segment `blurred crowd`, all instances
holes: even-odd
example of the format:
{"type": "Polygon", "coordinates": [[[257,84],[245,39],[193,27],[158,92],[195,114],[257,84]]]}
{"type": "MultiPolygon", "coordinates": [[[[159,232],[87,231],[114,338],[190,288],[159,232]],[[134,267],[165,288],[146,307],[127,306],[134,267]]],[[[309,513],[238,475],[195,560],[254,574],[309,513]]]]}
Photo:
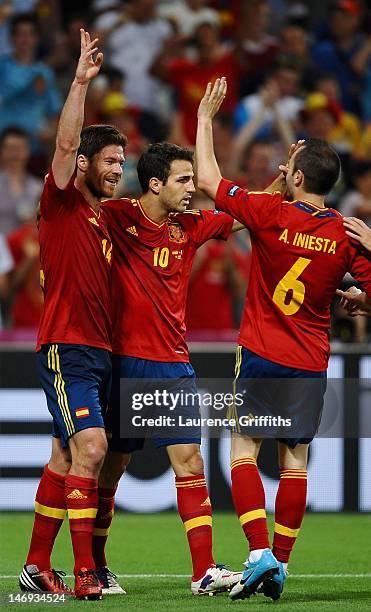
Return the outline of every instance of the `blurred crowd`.
{"type": "MultiPolygon", "coordinates": [[[[136,172],[137,159],[148,143],[167,139],[182,146],[194,147],[197,121],[197,108],[207,83],[224,74],[228,81],[228,94],[214,127],[215,151],[224,176],[251,190],[263,190],[277,173],[278,164],[285,161],[289,144],[299,138],[318,137],[330,141],[341,157],[343,172],[327,203],[347,216],[356,216],[371,224],[371,14],[365,1],[225,0],[98,0],[70,3],[53,0],[0,0],[0,297],[3,327],[15,329],[36,328],[42,307],[35,212],[54,147],[58,117],[71,82],[80,51],[80,27],[98,36],[105,57],[102,71],[89,88],[86,106],[85,124],[106,122],[118,126],[129,138],[124,177],[118,196],[140,196],[136,172]]],[[[192,273],[186,325],[194,338],[220,338],[237,328],[249,275],[249,238],[246,230],[225,243],[209,242],[198,252],[192,273]]],[[[367,335],[366,318],[348,320],[335,303],[333,335],[343,341],[366,341],[367,335]]],[[[194,208],[212,207],[212,203],[197,193],[192,204],[194,208]]]]}

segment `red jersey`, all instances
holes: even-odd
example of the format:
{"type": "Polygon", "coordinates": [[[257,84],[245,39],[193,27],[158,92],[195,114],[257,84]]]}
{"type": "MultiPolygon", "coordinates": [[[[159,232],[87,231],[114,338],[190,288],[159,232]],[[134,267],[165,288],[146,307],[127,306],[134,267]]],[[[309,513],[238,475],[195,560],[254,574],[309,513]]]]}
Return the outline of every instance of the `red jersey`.
{"type": "Polygon", "coordinates": [[[189,356],[185,338],[185,312],[188,283],[195,251],[202,243],[211,238],[228,239],[234,219],[225,214],[212,211],[189,211],[179,214],[171,214],[166,222],[158,225],[146,216],[139,200],[124,199],[106,202],[104,206],[114,246],[112,288],[113,312],[113,353],[156,361],[173,362],[189,362],[189,356]]]}
{"type": "Polygon", "coordinates": [[[342,216],[336,210],[318,207],[308,202],[298,201],[286,202],[280,193],[273,194],[248,192],[228,181],[222,179],[219,185],[216,200],[216,206],[232,215],[250,230],[252,243],[252,259],[250,277],[239,339],[240,344],[266,359],[290,367],[320,372],[327,368],[329,352],[330,306],[336,291],[346,272],[350,272],[371,297],[371,255],[348,238],[343,227],[342,216]]]}
{"type": "MultiPolygon", "coordinates": [[[[17,290],[11,309],[12,324],[14,328],[37,328],[39,324],[43,306],[43,297],[39,282],[40,272],[38,257],[36,256],[21,285],[17,290]]],[[[35,223],[26,223],[6,237],[15,262],[15,270],[17,270],[24,260],[25,256],[24,251],[24,245],[29,241],[38,246],[37,228],[35,223]]]]}
{"type": "Polygon", "coordinates": [[[96,214],[74,185],[75,175],[63,191],[56,186],[51,170],[45,182],[40,204],[41,217],[39,227],[41,271],[40,275],[44,293],[44,307],[37,340],[37,351],[43,344],[54,343],[78,344],[111,350],[111,300],[110,296],[112,244],[107,229],[104,210],[96,214]]]}

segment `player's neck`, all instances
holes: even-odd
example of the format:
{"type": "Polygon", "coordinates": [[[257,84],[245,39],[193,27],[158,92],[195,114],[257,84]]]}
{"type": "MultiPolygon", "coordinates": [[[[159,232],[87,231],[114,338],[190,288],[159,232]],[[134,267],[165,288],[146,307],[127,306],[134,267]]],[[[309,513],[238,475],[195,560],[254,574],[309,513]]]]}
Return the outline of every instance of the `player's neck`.
{"type": "Polygon", "coordinates": [[[325,208],[325,196],[316,194],[308,193],[304,191],[301,190],[295,194],[295,199],[298,200],[302,200],[313,204],[318,207],[323,208],[325,208]]]}
{"type": "Polygon", "coordinates": [[[100,210],[101,202],[99,198],[92,194],[92,193],[84,181],[77,175],[75,182],[75,186],[80,192],[83,196],[88,205],[94,210],[94,212],[98,214],[100,210]]]}
{"type": "Polygon", "coordinates": [[[146,216],[152,221],[159,225],[163,223],[167,220],[168,216],[168,212],[163,208],[157,199],[154,200],[152,194],[149,192],[141,196],[140,201],[142,207],[144,211],[146,216]]]}

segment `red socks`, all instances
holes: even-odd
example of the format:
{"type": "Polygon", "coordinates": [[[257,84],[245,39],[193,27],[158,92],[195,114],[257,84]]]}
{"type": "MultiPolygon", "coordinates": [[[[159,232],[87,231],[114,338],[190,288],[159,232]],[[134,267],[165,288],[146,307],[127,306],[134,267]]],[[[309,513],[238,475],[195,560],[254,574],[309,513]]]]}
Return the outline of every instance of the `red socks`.
{"type": "Polygon", "coordinates": [[[204,575],[207,569],[215,565],[212,553],[212,510],[204,475],[186,477],[176,477],[176,482],[178,510],[186,531],[193,565],[193,581],[200,580],[204,575]]]}
{"type": "Polygon", "coordinates": [[[306,507],[307,483],[307,470],[282,469],[281,475],[275,503],[275,522],[273,546],[273,553],[277,559],[282,562],[287,563],[301,526],[306,507]]]}
{"type": "Polygon", "coordinates": [[[51,554],[56,537],[63,522],[66,512],[65,487],[65,477],[54,472],[46,465],[36,493],[35,508],[35,516],[33,529],[29,552],[25,565],[30,565],[35,564],[41,572],[42,571],[51,569],[51,554]]]}
{"type": "Polygon", "coordinates": [[[77,574],[83,567],[89,569],[95,569],[95,565],[92,553],[92,538],[95,518],[97,513],[98,503],[98,487],[97,480],[68,474],[65,480],[65,493],[69,519],[72,543],[75,560],[74,573],[77,574]]]}
{"type": "Polygon", "coordinates": [[[93,557],[97,568],[103,567],[107,566],[107,560],[105,554],[105,547],[114,513],[114,498],[117,487],[110,489],[98,487],[98,510],[94,525],[93,536],[93,557]]]}
{"type": "Polygon", "coordinates": [[[232,490],[232,495],[236,511],[245,534],[249,542],[250,550],[262,549],[269,548],[268,530],[266,518],[265,505],[265,494],[263,484],[257,466],[256,460],[251,457],[244,457],[232,461],[231,466],[232,490]]]}

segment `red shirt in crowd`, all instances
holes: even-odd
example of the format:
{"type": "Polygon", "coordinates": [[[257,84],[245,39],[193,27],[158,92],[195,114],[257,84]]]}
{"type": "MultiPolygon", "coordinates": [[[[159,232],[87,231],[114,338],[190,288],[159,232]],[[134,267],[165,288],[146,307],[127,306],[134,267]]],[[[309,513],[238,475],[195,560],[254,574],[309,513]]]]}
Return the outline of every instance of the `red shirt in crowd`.
{"type": "MultiPolygon", "coordinates": [[[[35,257],[26,274],[23,283],[18,289],[14,298],[11,312],[12,324],[14,328],[38,328],[43,307],[43,297],[40,285],[40,273],[39,258],[35,257]]],[[[7,236],[7,240],[15,263],[15,272],[24,261],[26,256],[24,250],[28,241],[38,248],[38,237],[36,225],[32,222],[23,225],[7,236]]]]}
{"type": "Polygon", "coordinates": [[[188,297],[186,312],[186,325],[188,331],[197,330],[212,330],[217,331],[235,329],[234,312],[234,305],[236,298],[231,285],[227,268],[227,260],[231,258],[230,264],[236,268],[247,284],[248,274],[247,256],[243,254],[233,243],[231,238],[226,244],[215,241],[210,241],[203,247],[202,260],[191,281],[188,297]]]}
{"type": "Polygon", "coordinates": [[[228,87],[228,95],[223,104],[223,111],[230,112],[234,111],[238,100],[237,95],[237,90],[240,69],[234,51],[227,51],[216,61],[212,63],[204,64],[184,58],[175,60],[169,64],[167,80],[176,88],[178,107],[182,123],[182,130],[190,145],[194,145],[196,140],[197,124],[197,112],[199,104],[204,94],[208,82],[213,82],[222,75],[227,77],[228,87]]]}

